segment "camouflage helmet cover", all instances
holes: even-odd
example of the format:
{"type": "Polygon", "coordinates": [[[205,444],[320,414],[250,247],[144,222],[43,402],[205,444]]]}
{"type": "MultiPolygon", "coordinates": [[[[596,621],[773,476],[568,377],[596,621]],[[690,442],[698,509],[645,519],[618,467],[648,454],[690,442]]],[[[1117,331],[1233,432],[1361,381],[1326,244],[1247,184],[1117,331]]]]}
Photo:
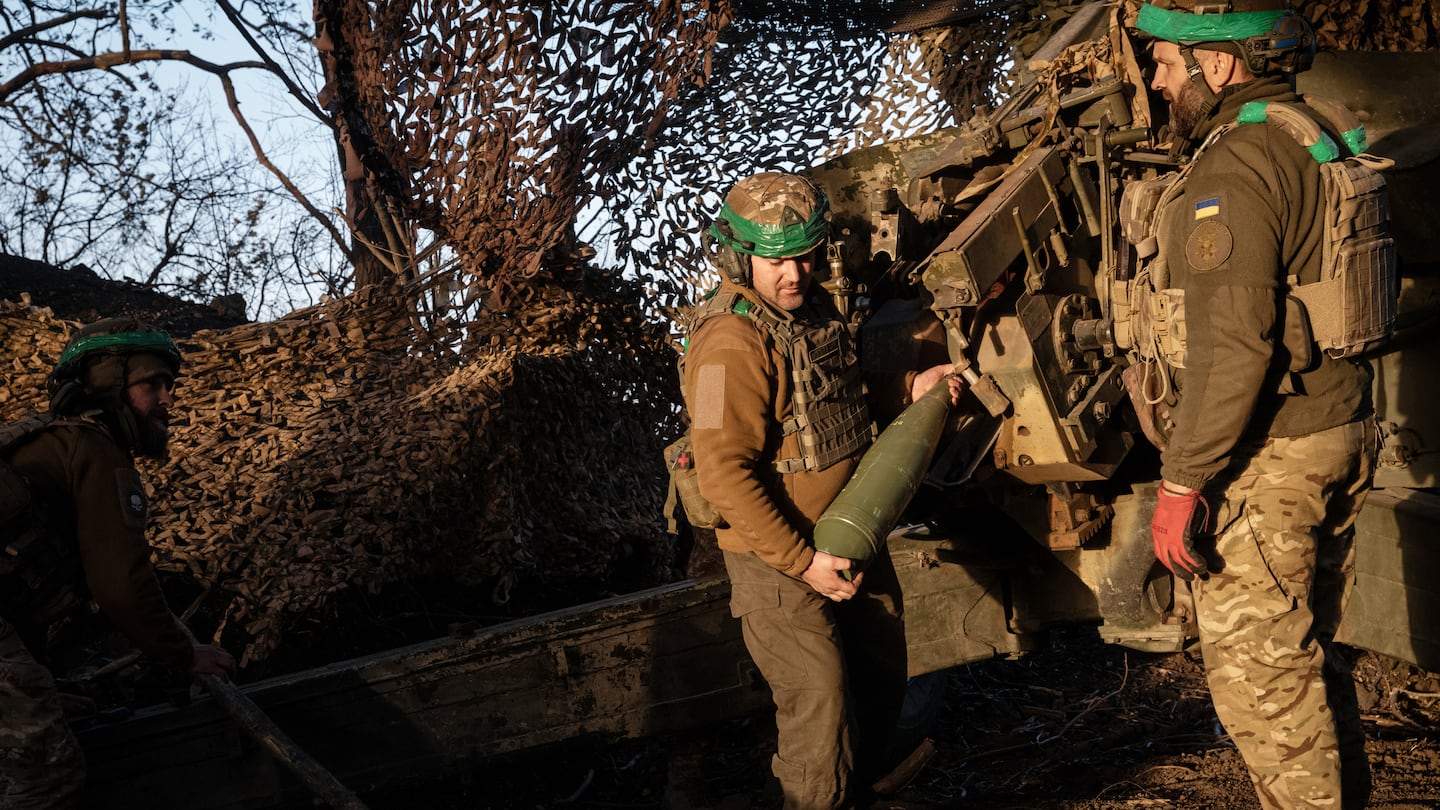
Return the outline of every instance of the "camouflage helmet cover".
{"type": "Polygon", "coordinates": [[[740,253],[770,258],[785,258],[809,253],[825,241],[829,234],[829,203],[824,193],[804,178],[791,174],[775,172],[762,172],[743,179],[735,184],[728,193],[719,215],[709,229],[710,237],[740,253]]]}

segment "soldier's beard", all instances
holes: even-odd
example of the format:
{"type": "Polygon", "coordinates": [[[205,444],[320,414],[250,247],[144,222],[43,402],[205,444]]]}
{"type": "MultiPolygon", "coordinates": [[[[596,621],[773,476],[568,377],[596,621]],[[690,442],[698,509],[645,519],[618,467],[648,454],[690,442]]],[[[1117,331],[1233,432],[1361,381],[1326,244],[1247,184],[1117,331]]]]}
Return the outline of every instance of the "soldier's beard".
{"type": "Polygon", "coordinates": [[[1169,106],[1171,131],[1177,138],[1191,138],[1205,115],[1205,100],[1200,92],[1191,81],[1186,81],[1169,106]]]}
{"type": "Polygon", "coordinates": [[[138,455],[164,461],[168,458],[168,419],[140,413],[132,408],[136,426],[135,451],[138,455]]]}

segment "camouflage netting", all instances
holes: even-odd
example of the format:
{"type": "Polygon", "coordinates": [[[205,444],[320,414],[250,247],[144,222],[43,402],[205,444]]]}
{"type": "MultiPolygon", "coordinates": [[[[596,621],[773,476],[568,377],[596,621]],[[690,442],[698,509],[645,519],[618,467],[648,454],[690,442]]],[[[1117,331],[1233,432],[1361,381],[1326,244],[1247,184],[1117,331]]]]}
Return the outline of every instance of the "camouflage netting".
{"type": "Polygon", "coordinates": [[[792,171],[810,167],[849,151],[963,122],[1003,94],[1013,76],[1015,39],[1031,27],[1057,20],[1072,3],[1042,3],[1027,11],[1007,2],[973,2],[910,15],[871,3],[793,4],[747,3],[716,45],[712,81],[675,101],[653,148],[635,156],[614,179],[617,204],[609,212],[610,232],[595,237],[620,263],[656,274],[662,307],[687,304],[717,278],[699,257],[699,233],[718,209],[722,192],[742,176],[761,170],[792,171]],[[888,33],[895,25],[938,25],[888,33]]]}
{"type": "Polygon", "coordinates": [[[1440,5],[1422,0],[1302,0],[1295,5],[1312,23],[1316,30],[1318,46],[1323,49],[1389,51],[1409,51],[1432,50],[1440,46],[1440,5]]]}
{"type": "MultiPolygon", "coordinates": [[[[577,269],[553,285],[514,292],[508,316],[451,325],[452,348],[439,351],[433,326],[415,321],[397,292],[376,287],[270,323],[199,333],[180,342],[187,362],[173,434],[171,462],[144,469],[155,494],[154,541],[162,569],[183,570],[228,596],[220,636],[257,660],[276,647],[286,620],[322,611],[346,587],[376,591],[389,581],[441,573],[458,582],[493,584],[496,601],[503,601],[516,576],[539,566],[573,580],[605,581],[614,565],[635,557],[658,580],[665,565],[655,427],[672,418],[670,381],[649,372],[670,359],[664,334],[638,312],[615,280],[577,269]]],[[[0,303],[0,341],[16,359],[0,399],[0,415],[7,419],[43,404],[35,395],[64,344],[66,329],[45,310],[0,303]]]]}
{"type": "MultiPolygon", "coordinates": [[[[341,591],[378,592],[390,583],[439,572],[460,582],[494,584],[495,598],[543,579],[554,585],[604,578],[628,559],[665,576],[660,447],[680,430],[668,313],[692,300],[711,275],[699,259],[699,233],[729,183],[757,169],[802,169],[847,150],[955,124],[997,101],[1030,54],[1079,3],[962,2],[929,11],[862,3],[622,2],[599,4],[563,0],[526,11],[507,3],[439,0],[408,4],[321,0],[316,7],[329,82],[321,101],[339,120],[349,216],[360,250],[390,274],[380,284],[270,323],[201,332],[182,341],[188,365],[171,464],[146,471],[156,493],[158,563],[202,582],[222,606],[221,640],[256,662],[276,649],[287,626],[329,610],[341,591]]],[[[62,347],[66,328],[45,310],[8,305],[0,310],[0,339],[10,359],[0,405],[4,419],[40,405],[40,383],[62,347]]],[[[1435,12],[1377,2],[1343,15],[1334,3],[1310,3],[1335,43],[1434,47],[1435,12]]]]}

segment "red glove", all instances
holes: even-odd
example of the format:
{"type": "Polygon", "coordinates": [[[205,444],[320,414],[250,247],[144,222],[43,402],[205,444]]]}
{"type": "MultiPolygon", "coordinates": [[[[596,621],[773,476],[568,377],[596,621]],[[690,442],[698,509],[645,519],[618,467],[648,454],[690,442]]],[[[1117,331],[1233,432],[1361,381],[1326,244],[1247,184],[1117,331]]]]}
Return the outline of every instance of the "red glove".
{"type": "Polygon", "coordinates": [[[1158,560],[1175,575],[1187,581],[1191,580],[1194,576],[1208,574],[1208,567],[1192,542],[1194,515],[1197,502],[1206,506],[1206,518],[1201,524],[1208,522],[1208,506],[1197,490],[1182,494],[1169,490],[1162,481],[1157,493],[1157,502],[1151,525],[1154,553],[1158,560]]]}

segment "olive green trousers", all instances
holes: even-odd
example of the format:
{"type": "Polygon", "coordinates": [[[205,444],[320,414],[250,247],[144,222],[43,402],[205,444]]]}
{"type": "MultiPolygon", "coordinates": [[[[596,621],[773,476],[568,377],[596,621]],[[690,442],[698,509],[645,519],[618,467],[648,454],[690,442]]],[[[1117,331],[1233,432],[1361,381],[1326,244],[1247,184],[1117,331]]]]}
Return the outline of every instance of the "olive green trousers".
{"type": "Polygon", "coordinates": [[[806,582],[783,575],[753,555],[725,551],[724,557],[732,585],[731,614],[740,619],[747,649],[773,692],[779,743],[771,768],[781,785],[786,810],[850,807],[891,764],[883,760],[904,699],[907,670],[900,587],[888,553],[883,553],[866,568],[859,595],[844,602],[833,602],[814,592],[806,582]]]}

